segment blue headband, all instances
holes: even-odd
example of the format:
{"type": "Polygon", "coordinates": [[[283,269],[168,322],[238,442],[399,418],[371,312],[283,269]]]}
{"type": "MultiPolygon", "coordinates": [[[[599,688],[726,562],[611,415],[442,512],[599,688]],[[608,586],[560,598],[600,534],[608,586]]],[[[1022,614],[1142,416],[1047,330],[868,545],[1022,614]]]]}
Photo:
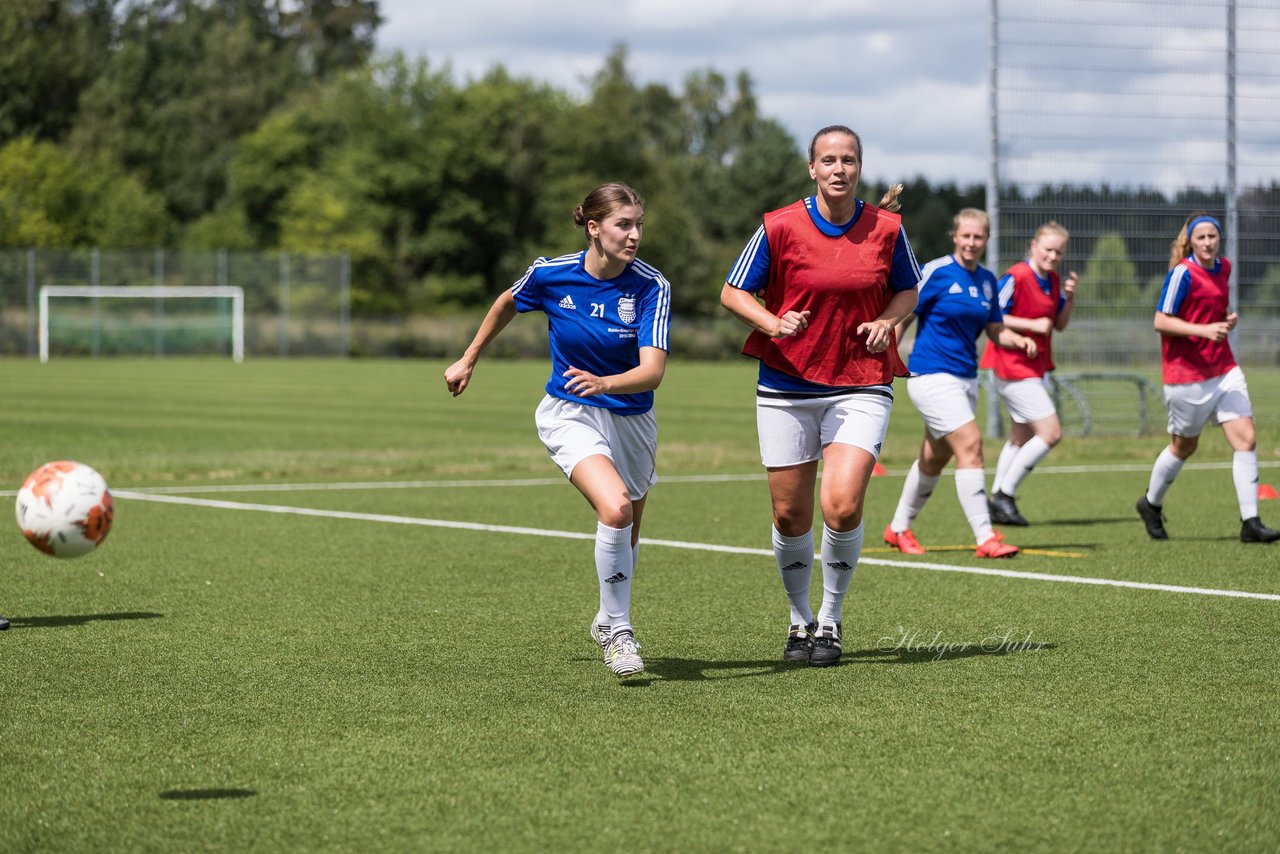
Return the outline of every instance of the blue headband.
{"type": "Polygon", "coordinates": [[[1206,215],[1194,218],[1187,226],[1186,232],[1187,240],[1190,241],[1192,233],[1197,225],[1203,223],[1208,223],[1214,226],[1220,236],[1223,231],[1218,220],[1211,216],[1206,215]]]}

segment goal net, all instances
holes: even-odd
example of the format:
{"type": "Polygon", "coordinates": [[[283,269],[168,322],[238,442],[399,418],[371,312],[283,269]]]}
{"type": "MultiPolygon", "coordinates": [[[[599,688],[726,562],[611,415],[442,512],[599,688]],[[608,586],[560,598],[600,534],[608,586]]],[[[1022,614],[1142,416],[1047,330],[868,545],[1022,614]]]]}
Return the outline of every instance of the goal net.
{"type": "Polygon", "coordinates": [[[239,286],[45,286],[39,290],[38,322],[39,353],[41,362],[49,361],[52,335],[56,333],[59,352],[90,355],[143,353],[150,352],[158,356],[173,354],[230,354],[235,362],[243,361],[244,341],[244,290],[239,286]]]}

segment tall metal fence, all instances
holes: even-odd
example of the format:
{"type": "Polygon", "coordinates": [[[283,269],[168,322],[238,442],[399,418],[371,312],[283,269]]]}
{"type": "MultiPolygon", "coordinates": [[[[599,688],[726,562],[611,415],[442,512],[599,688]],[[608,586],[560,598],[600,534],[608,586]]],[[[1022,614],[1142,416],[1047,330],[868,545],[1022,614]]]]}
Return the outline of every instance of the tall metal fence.
{"type": "MultiPolygon", "coordinates": [[[[248,356],[347,355],[350,351],[350,261],[346,255],[312,256],[283,253],[166,250],[144,251],[93,249],[61,250],[0,250],[0,355],[37,355],[39,290],[44,286],[183,287],[241,287],[244,293],[244,350],[248,356]]],[[[49,347],[51,355],[229,355],[231,346],[230,310],[225,300],[156,299],[152,300],[117,300],[85,296],[60,301],[49,317],[49,347]]]]}
{"type": "Polygon", "coordinates": [[[998,272],[1024,257],[1031,237],[1040,223],[1055,219],[1071,232],[1064,268],[1082,274],[1070,330],[1054,339],[1057,361],[1079,366],[1158,365],[1159,341],[1150,324],[1168,263],[1170,244],[1189,211],[1205,208],[1224,222],[1225,255],[1233,260],[1240,324],[1233,343],[1242,362],[1273,365],[1280,361],[1280,2],[1265,0],[990,0],[991,59],[989,100],[992,144],[988,199],[997,216],[990,266],[998,272]]]}

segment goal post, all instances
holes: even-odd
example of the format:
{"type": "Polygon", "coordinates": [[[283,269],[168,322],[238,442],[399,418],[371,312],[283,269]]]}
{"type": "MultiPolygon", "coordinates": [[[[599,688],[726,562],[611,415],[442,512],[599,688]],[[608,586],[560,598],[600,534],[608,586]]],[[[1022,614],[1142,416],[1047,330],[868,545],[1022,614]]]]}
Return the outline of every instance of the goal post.
{"type": "Polygon", "coordinates": [[[244,290],[238,286],[42,286],[39,291],[38,324],[39,354],[41,363],[47,363],[49,359],[49,305],[52,298],[96,298],[159,299],[182,298],[207,299],[230,299],[232,308],[231,317],[232,357],[235,363],[243,362],[244,342],[244,290]]]}

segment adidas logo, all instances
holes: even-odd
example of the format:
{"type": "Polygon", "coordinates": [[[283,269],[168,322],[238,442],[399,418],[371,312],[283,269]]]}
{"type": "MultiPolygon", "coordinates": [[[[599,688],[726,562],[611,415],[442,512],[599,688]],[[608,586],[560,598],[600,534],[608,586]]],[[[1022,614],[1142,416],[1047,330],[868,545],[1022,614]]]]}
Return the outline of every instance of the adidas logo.
{"type": "Polygon", "coordinates": [[[882,448],[882,442],[877,442],[874,446],[875,453],[878,455],[882,448]]]}
{"type": "Polygon", "coordinates": [[[963,292],[962,287],[957,283],[953,283],[948,292],[950,294],[958,294],[963,292]]]}
{"type": "Polygon", "coordinates": [[[619,583],[627,580],[627,576],[621,572],[616,573],[616,574],[605,579],[605,582],[611,584],[619,583]]]}
{"type": "Polygon", "coordinates": [[[803,569],[809,566],[808,563],[801,561],[797,561],[781,568],[783,572],[793,571],[803,569]]]}
{"type": "Polygon", "coordinates": [[[570,295],[566,295],[558,304],[560,308],[568,310],[576,310],[576,306],[573,301],[570,295]]]}
{"type": "Polygon", "coordinates": [[[827,562],[826,565],[831,568],[840,571],[849,571],[853,569],[851,565],[843,561],[835,561],[833,562],[827,562]]]}

